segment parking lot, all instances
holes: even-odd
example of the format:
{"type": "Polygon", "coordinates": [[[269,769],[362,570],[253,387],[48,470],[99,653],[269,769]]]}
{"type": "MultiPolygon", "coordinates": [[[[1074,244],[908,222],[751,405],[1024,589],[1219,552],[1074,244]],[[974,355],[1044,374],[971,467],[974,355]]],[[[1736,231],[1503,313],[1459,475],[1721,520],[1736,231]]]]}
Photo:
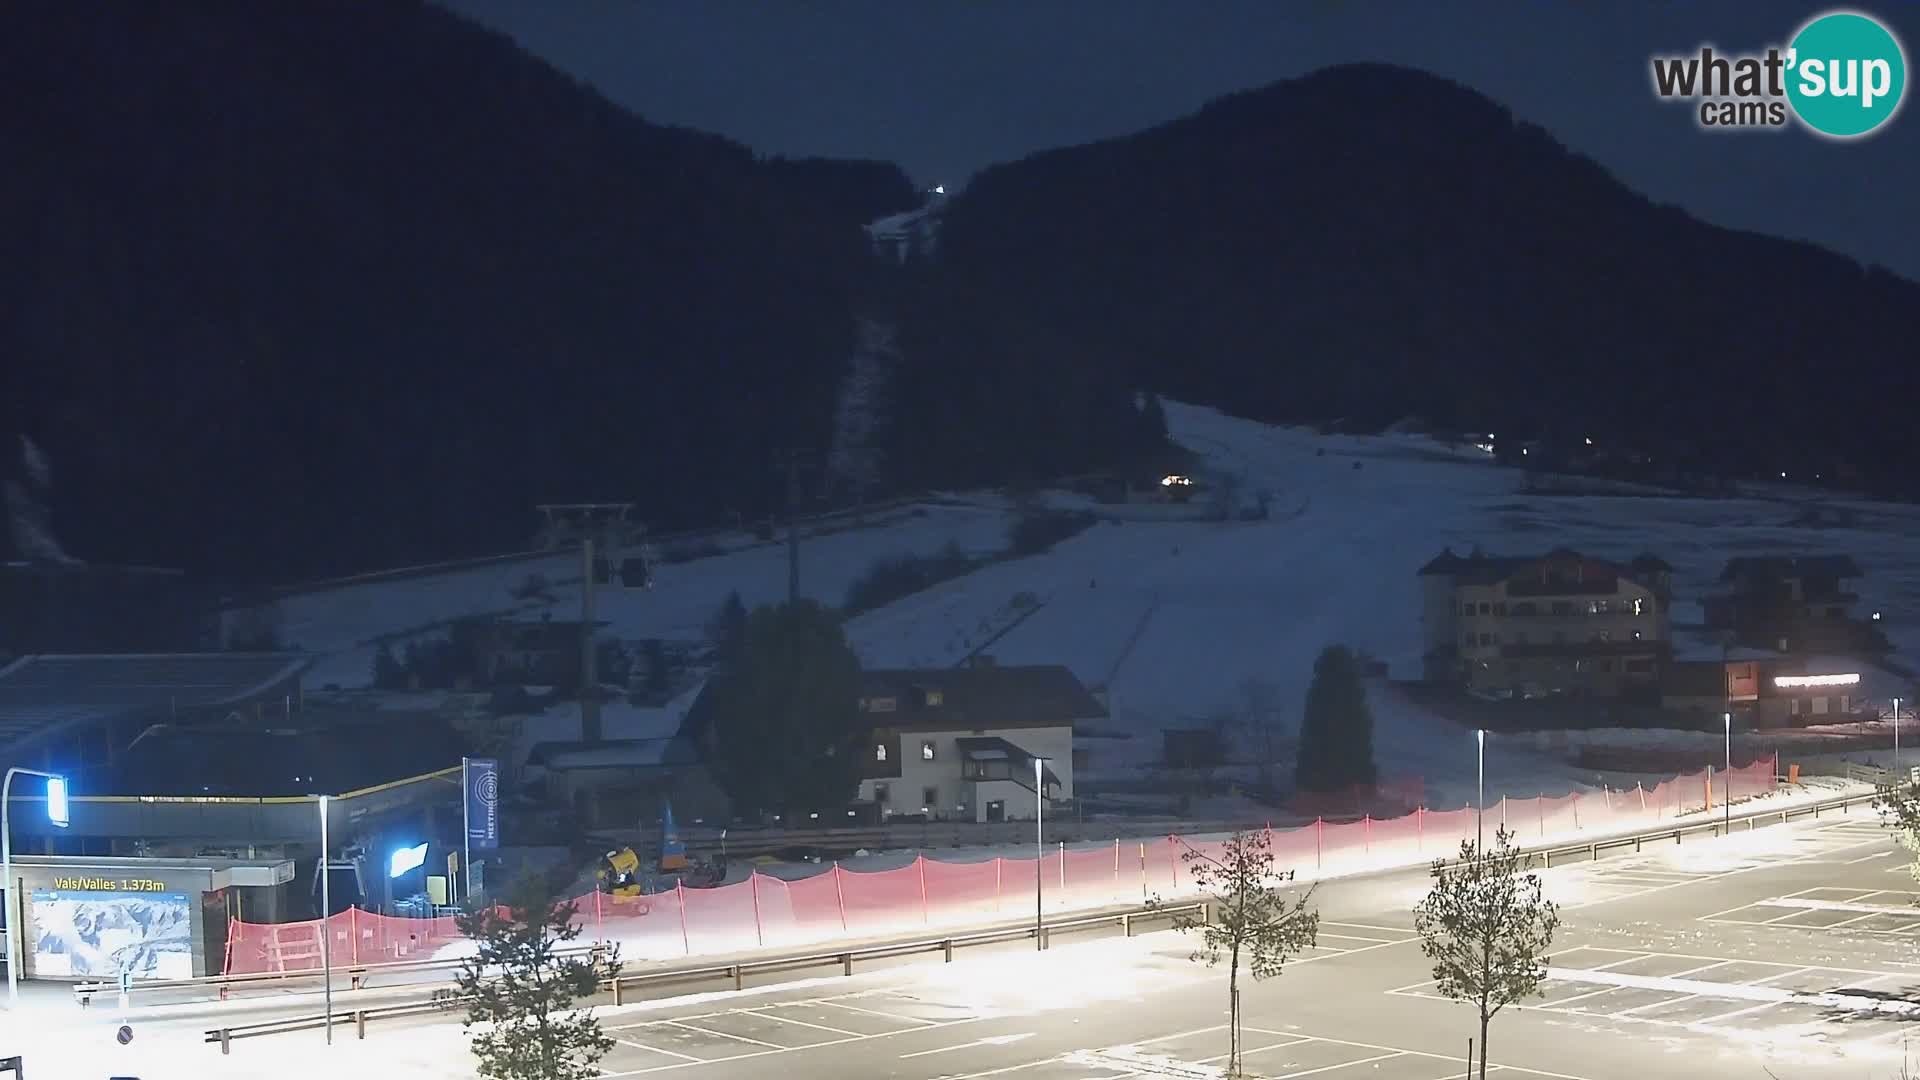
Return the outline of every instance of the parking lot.
{"type": "MultiPolygon", "coordinates": [[[[1631,1025],[1655,1025],[1730,1038],[1744,1038],[1759,1029],[1778,1039],[1828,1039],[1836,1026],[1846,1026],[1849,1042],[1865,1047],[1879,1040],[1893,1045],[1910,1034],[1913,1021],[1920,1018],[1920,1002],[1905,1000],[1915,981],[1915,972],[1782,963],[1739,958],[1581,946],[1554,955],[1543,997],[1510,1007],[1523,1011],[1595,1018],[1631,1025]]],[[[1428,981],[1390,991],[1395,994],[1443,1000],[1428,981]]]]}

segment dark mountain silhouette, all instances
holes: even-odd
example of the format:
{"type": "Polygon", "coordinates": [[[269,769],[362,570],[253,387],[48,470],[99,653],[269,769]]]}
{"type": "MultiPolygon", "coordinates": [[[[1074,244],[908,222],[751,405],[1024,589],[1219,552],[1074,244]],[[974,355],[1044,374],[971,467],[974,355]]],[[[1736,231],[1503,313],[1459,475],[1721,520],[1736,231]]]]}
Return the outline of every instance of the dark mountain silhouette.
{"type": "Polygon", "coordinates": [[[0,42],[0,231],[0,383],[4,476],[21,471],[16,433],[30,434],[50,462],[53,529],[79,558],[179,565],[268,580],[525,546],[538,501],[634,499],[658,527],[710,522],[725,510],[763,511],[777,488],[770,467],[775,446],[824,447],[836,381],[853,343],[850,294],[869,263],[857,222],[915,204],[914,189],[892,164],[768,161],[723,138],[646,123],[522,52],[507,39],[421,3],[156,5],[125,0],[109,4],[19,6],[0,42]]]}
{"type": "Polygon", "coordinates": [[[1001,320],[1039,322],[1064,343],[1062,362],[1085,369],[1121,368],[1133,382],[1266,420],[1386,423],[1408,414],[1519,435],[1613,435],[1671,454],[1754,469],[1848,462],[1882,489],[1911,488],[1906,411],[1916,390],[1911,360],[1920,322],[1920,286],[1812,246],[1713,227],[1632,193],[1601,168],[1472,90],[1423,73],[1375,64],[1334,68],[1219,100],[1191,116],[1133,135],[1041,154],[983,171],[946,210],[943,272],[955,288],[983,291],[1001,320]]]}
{"type": "Polygon", "coordinates": [[[1674,456],[1848,460],[1888,488],[1907,479],[1903,408],[1920,288],[1814,247],[1713,228],[1643,199],[1479,94],[1414,71],[1345,67],[1228,98],[1154,130],[988,169],[946,207],[939,257],[888,268],[871,258],[858,224],[915,204],[912,184],[890,163],[763,159],[727,139],[645,122],[474,24],[422,3],[160,5],[118,2],[20,7],[0,41],[0,419],[0,476],[32,496],[67,552],[82,559],[182,566],[230,578],[276,580],[511,549],[528,541],[537,501],[632,500],[658,529],[777,506],[776,447],[825,449],[860,317],[895,325],[899,360],[884,393],[887,486],[1028,481],[1139,457],[1155,436],[1132,406],[1141,387],[1267,419],[1382,423],[1412,412],[1442,423],[1626,435],[1674,456]],[[50,468],[25,462],[14,435],[30,435],[50,468]]]}

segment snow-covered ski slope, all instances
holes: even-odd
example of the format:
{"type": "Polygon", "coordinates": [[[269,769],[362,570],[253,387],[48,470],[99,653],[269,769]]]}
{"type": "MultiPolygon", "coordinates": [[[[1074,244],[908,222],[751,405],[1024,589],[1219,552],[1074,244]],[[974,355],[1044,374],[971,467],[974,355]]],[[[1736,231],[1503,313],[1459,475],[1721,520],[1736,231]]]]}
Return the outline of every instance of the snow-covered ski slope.
{"type": "MultiPolygon", "coordinates": [[[[376,641],[417,631],[419,636],[445,633],[447,621],[467,615],[515,612],[527,618],[577,619],[580,611],[580,558],[577,552],[405,580],[359,584],[287,597],[279,602],[283,638],[290,645],[323,655],[308,679],[309,687],[356,687],[368,684],[376,641]],[[516,600],[514,592],[534,574],[552,583],[543,600],[516,600]]],[[[784,543],[757,543],[743,534],[715,537],[727,553],[655,567],[655,587],[646,590],[603,586],[595,591],[595,617],[608,624],[606,633],[622,639],[698,640],[730,590],[738,590],[747,607],[784,600],[788,590],[788,552],[784,543]]],[[[870,525],[806,536],[802,544],[802,594],[836,607],[844,600],[849,584],[877,558],[904,554],[931,555],[953,542],[969,553],[986,554],[1003,548],[1009,515],[962,500],[933,500],[919,506],[873,513],[870,525]]]]}
{"type": "MultiPolygon", "coordinates": [[[[1002,561],[851,620],[849,634],[868,666],[949,665],[983,645],[1002,664],[1063,663],[1110,694],[1115,727],[1137,733],[1136,752],[1157,750],[1157,730],[1229,706],[1247,679],[1269,682],[1295,718],[1320,647],[1337,641],[1374,654],[1400,678],[1418,675],[1420,651],[1418,568],[1444,547],[1523,555],[1562,546],[1619,560],[1650,551],[1675,566],[1676,636],[1681,655],[1718,655],[1698,631],[1698,601],[1732,555],[1850,553],[1867,571],[1859,585],[1865,610],[1881,610],[1900,659],[1920,653],[1920,508],[1842,498],[1783,486],[1739,499],[1524,495],[1519,472],[1496,466],[1472,447],[1453,452],[1420,435],[1328,436],[1228,417],[1214,410],[1167,402],[1171,435],[1216,470],[1241,474],[1245,488],[1272,491],[1272,517],[1261,522],[1102,522],[1042,555],[1002,561]],[[1850,528],[1806,526],[1811,503],[1851,513],[1850,528]]],[[[282,601],[285,638],[326,656],[309,685],[365,683],[375,638],[462,615],[513,608],[512,587],[536,571],[555,581],[578,577],[575,557],[560,554],[549,561],[308,594],[282,601]]],[[[802,553],[802,591],[831,605],[842,601],[848,584],[878,557],[932,553],[952,542],[977,555],[1001,549],[1014,511],[1002,497],[952,497],[805,542],[802,553]]],[[[597,610],[620,638],[696,638],[727,591],[737,588],[748,605],[780,600],[787,590],[786,548],[775,543],[660,567],[652,591],[599,590],[597,610]]],[[[1472,766],[1458,731],[1382,687],[1374,695],[1382,770],[1439,776],[1472,766]]],[[[577,587],[551,589],[556,618],[578,612],[577,587]]]]}

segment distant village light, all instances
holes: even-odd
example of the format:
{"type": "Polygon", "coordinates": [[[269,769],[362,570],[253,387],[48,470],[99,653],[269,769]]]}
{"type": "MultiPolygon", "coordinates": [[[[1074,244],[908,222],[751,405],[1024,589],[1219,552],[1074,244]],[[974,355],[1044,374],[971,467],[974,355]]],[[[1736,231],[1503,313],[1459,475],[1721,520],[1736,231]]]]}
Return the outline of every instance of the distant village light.
{"type": "Polygon", "coordinates": [[[1854,685],[1860,682],[1860,676],[1856,673],[1840,674],[1797,676],[1775,676],[1774,683],[1777,688],[1817,687],[1854,685]]]}
{"type": "Polygon", "coordinates": [[[1190,486],[1193,482],[1191,478],[1179,475],[1168,475],[1163,478],[1161,482],[1162,486],[1190,486]]]}
{"type": "Polygon", "coordinates": [[[1590,437],[1586,437],[1584,440],[1586,446],[1593,446],[1593,441],[1590,437]]]}

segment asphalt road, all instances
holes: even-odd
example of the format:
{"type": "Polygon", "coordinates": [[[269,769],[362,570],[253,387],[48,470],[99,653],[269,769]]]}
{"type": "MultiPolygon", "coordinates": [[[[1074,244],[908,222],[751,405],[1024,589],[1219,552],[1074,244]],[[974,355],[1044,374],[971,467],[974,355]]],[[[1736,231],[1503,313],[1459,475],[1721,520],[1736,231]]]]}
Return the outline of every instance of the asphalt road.
{"type": "MultiPolygon", "coordinates": [[[[1919,1035],[1920,913],[1905,858],[1869,815],[1857,813],[1544,870],[1549,894],[1564,905],[1544,995],[1493,1020],[1491,1061],[1501,1077],[1588,1080],[1722,1077],[1784,1080],[1895,1077],[1907,1032],[1919,1035]]],[[[1164,933],[1057,947],[1043,954],[1009,947],[947,965],[925,961],[881,971],[600,1010],[604,1027],[619,1042],[601,1064],[609,1076],[678,1080],[899,1078],[903,1080],[1096,1080],[1217,1076],[1226,1051],[1226,972],[1190,961],[1191,939],[1164,933]]],[[[1264,983],[1242,977],[1248,1070],[1257,1076],[1362,1080],[1436,1080],[1462,1076],[1473,1011],[1435,996],[1411,926],[1410,908],[1425,889],[1424,875],[1410,872],[1320,885],[1321,946],[1264,983]]],[[[394,1076],[470,1077],[457,1024],[427,1022],[370,1029],[368,1041],[322,1048],[318,1031],[237,1043],[229,1060],[202,1046],[195,1073],[146,1070],[141,1080],[174,1075],[337,1075],[375,1060],[394,1076]]]]}

